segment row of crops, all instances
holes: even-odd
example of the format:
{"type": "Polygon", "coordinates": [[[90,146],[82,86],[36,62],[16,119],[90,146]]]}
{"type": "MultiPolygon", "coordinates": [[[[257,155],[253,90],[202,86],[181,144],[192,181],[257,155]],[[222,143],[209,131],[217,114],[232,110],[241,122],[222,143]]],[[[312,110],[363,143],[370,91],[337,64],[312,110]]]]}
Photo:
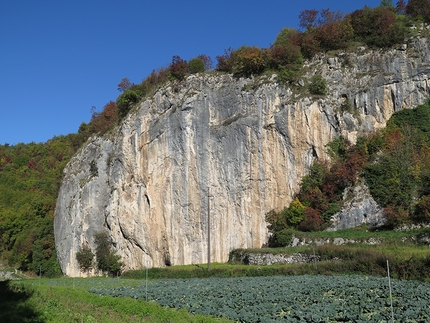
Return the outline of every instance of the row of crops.
{"type": "MultiPolygon", "coordinates": [[[[129,297],[153,301],[170,308],[182,308],[193,313],[223,317],[242,322],[391,322],[392,315],[388,279],[380,277],[353,275],[313,276],[306,275],[302,276],[242,277],[235,278],[177,279],[130,281],[121,283],[117,280],[98,280],[88,291],[101,295],[110,295],[120,297],[129,297]]],[[[393,311],[395,322],[430,322],[430,282],[391,280],[393,311]]]]}

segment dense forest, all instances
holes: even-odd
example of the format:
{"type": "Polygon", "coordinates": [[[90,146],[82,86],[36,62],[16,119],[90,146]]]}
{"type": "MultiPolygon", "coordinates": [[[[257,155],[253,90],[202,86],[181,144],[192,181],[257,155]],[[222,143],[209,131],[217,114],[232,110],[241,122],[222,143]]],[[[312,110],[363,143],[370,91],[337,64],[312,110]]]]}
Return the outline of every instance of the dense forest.
{"type": "MultiPolygon", "coordinates": [[[[243,46],[237,49],[227,48],[223,54],[216,57],[217,62],[215,68],[211,58],[203,53],[187,61],[175,55],[168,67],[156,69],[138,85],[125,78],[118,85],[119,95],[115,102],[110,100],[100,112],[93,111],[90,123],[81,123],[77,133],[53,138],[45,143],[36,143],[11,145],[5,144],[0,146],[0,259],[19,269],[53,277],[61,273],[56,257],[53,230],[53,216],[64,167],[80,146],[93,134],[107,133],[123,119],[137,102],[150,95],[165,82],[172,82],[178,84],[190,74],[207,72],[216,73],[230,73],[237,77],[256,76],[263,73],[276,73],[278,82],[293,87],[300,77],[304,61],[321,52],[334,51],[347,51],[360,45],[372,48],[387,48],[401,43],[418,32],[416,25],[430,22],[430,0],[399,0],[394,7],[391,1],[381,1],[381,5],[375,8],[365,7],[345,15],[328,9],[320,10],[306,10],[300,13],[300,30],[289,28],[282,29],[269,48],[243,46]]],[[[318,161],[310,170],[309,175],[303,178],[301,191],[291,205],[280,212],[270,212],[267,216],[273,236],[273,245],[282,244],[288,230],[322,230],[327,224],[330,217],[340,209],[342,193],[346,187],[354,184],[359,173],[363,176],[377,202],[384,207],[388,226],[410,221],[428,221],[430,216],[430,181],[429,142],[430,108],[428,102],[414,110],[397,112],[385,130],[359,139],[356,145],[352,145],[341,137],[327,146],[333,157],[332,162],[318,161]]],[[[327,85],[321,75],[317,75],[308,86],[309,95],[327,95],[327,85]]]]}

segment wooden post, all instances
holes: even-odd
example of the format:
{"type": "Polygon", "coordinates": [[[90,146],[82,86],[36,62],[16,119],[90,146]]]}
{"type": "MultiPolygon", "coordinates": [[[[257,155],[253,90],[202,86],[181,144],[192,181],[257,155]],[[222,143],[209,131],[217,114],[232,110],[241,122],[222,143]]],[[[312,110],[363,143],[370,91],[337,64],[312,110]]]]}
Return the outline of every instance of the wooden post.
{"type": "Polygon", "coordinates": [[[208,186],[208,221],[207,228],[208,226],[208,231],[207,235],[208,239],[207,246],[208,244],[208,271],[210,271],[210,261],[211,257],[210,248],[210,189],[208,186]]]}

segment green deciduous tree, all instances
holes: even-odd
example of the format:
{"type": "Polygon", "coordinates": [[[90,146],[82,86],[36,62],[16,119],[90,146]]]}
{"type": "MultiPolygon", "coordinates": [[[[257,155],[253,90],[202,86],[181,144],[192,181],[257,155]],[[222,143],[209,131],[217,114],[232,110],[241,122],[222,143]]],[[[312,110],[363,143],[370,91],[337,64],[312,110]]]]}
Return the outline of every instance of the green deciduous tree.
{"type": "Polygon", "coordinates": [[[106,232],[100,232],[94,235],[96,246],[97,244],[96,250],[97,268],[105,272],[107,272],[113,275],[120,273],[122,265],[121,259],[112,248],[112,243],[109,237],[106,232]]]}
{"type": "Polygon", "coordinates": [[[82,271],[87,271],[93,267],[94,256],[95,256],[90,247],[84,244],[76,254],[76,258],[78,262],[80,267],[82,271]]]}
{"type": "Polygon", "coordinates": [[[188,65],[189,73],[193,74],[197,73],[201,73],[205,71],[205,66],[204,62],[201,57],[197,57],[192,59],[188,62],[188,65]]]}

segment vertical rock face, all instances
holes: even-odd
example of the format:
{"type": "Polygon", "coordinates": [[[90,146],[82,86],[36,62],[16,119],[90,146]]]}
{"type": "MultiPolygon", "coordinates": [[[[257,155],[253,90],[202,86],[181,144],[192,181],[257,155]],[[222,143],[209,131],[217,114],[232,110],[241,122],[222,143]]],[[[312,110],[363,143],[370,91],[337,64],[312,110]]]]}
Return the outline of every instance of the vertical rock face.
{"type": "Polygon", "coordinates": [[[255,79],[236,79],[229,75],[192,75],[180,84],[167,84],[133,110],[116,130],[108,136],[91,138],[67,166],[56,209],[54,226],[58,256],[63,273],[70,276],[81,276],[75,253],[85,244],[95,250],[93,235],[103,230],[108,231],[123,262],[125,270],[156,266],[202,263],[207,262],[208,190],[210,195],[211,261],[224,262],[233,248],[261,247],[267,242],[268,234],[265,214],[272,209],[278,209],[288,204],[298,189],[301,178],[315,158],[325,158],[325,145],[335,137],[341,134],[355,142],[356,136],[383,127],[394,111],[415,106],[423,102],[429,91],[429,44],[424,38],[411,41],[408,51],[396,50],[385,52],[349,53],[330,58],[322,57],[306,64],[304,80],[308,80],[315,73],[321,73],[328,81],[330,94],[322,98],[306,96],[299,93],[305,89],[293,90],[277,84],[274,76],[255,79]]]}

